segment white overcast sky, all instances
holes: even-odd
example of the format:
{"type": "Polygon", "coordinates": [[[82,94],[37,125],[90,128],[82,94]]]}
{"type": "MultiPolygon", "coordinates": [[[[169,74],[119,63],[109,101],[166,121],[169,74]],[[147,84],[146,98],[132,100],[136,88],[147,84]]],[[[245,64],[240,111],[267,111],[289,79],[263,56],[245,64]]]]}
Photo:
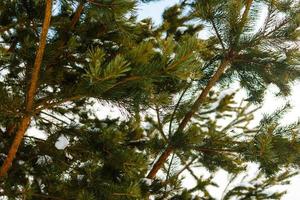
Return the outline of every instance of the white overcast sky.
{"type": "MultiPolygon", "coordinates": [[[[273,111],[277,108],[284,105],[288,100],[293,107],[291,111],[283,118],[282,123],[291,123],[298,120],[300,117],[300,97],[299,93],[300,89],[300,81],[293,83],[292,91],[292,95],[290,97],[286,98],[275,97],[274,93],[276,92],[276,88],[271,86],[266,93],[266,95],[263,106],[260,112],[256,116],[256,118],[261,118],[263,113],[268,113],[273,111]]],[[[138,8],[138,18],[141,19],[151,17],[156,24],[160,24],[162,20],[161,15],[165,8],[173,5],[180,0],[161,0],[145,4],[141,4],[138,8]]],[[[291,182],[287,189],[287,194],[283,198],[283,200],[296,200],[300,199],[300,192],[299,188],[300,180],[300,175],[293,178],[291,182]]],[[[221,182],[226,183],[227,177],[225,173],[219,172],[217,178],[217,182],[221,182]]],[[[217,198],[220,198],[221,194],[219,190],[214,191],[217,198]]],[[[191,181],[186,181],[185,185],[191,184],[191,181]]],[[[252,169],[251,171],[256,171],[252,169]]]]}

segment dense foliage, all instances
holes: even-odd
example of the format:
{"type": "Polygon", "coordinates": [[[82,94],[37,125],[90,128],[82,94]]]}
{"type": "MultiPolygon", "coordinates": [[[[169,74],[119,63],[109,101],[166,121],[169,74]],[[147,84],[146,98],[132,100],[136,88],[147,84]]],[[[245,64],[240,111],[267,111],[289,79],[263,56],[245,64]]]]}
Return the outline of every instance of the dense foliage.
{"type": "Polygon", "coordinates": [[[215,195],[210,193],[208,187],[218,187],[218,182],[213,179],[216,171],[223,169],[232,176],[221,199],[280,199],[285,192],[272,190],[273,186],[286,184],[300,166],[300,152],[299,123],[283,126],[279,122],[289,105],[265,117],[255,127],[251,122],[263,99],[266,88],[271,84],[279,88],[279,95],[289,95],[291,83],[300,77],[299,61],[299,44],[300,6],[298,1],[286,0],[186,0],[165,10],[162,16],[163,22],[156,27],[150,19],[137,20],[135,9],[139,3],[146,3],[150,1],[120,0],[3,0],[0,4],[0,162],[0,196],[9,199],[152,199],[193,200],[200,199],[215,199],[215,195]],[[241,179],[251,162],[259,165],[258,173],[239,184],[229,184],[241,179]],[[103,119],[99,115],[107,115],[101,109],[105,110],[101,104],[120,109],[124,115],[103,119]],[[246,100],[238,99],[238,92],[220,92],[231,87],[234,81],[249,94],[246,100]],[[27,134],[29,129],[34,127],[48,136],[44,140],[27,134]],[[64,148],[55,148],[62,137],[68,140],[64,148]],[[187,187],[182,182],[188,178],[195,180],[195,184],[187,187]],[[202,176],[201,169],[209,171],[210,177],[202,176]]]}

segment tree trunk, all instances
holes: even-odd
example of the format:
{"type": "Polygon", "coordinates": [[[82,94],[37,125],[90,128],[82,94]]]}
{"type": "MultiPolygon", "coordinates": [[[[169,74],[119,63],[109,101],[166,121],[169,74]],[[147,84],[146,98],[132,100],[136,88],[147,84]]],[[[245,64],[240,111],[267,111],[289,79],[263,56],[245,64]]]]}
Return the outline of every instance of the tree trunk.
{"type": "Polygon", "coordinates": [[[37,52],[32,72],[30,84],[29,89],[27,93],[26,100],[25,114],[22,118],[16,133],[16,135],[10,148],[7,156],[0,170],[0,178],[6,175],[7,172],[11,166],[15,156],[17,152],[25,133],[29,126],[31,121],[31,115],[33,107],[35,94],[36,94],[39,77],[42,61],[44,54],[45,49],[48,30],[50,25],[52,6],[52,0],[46,0],[45,16],[41,33],[40,42],[37,52]]]}

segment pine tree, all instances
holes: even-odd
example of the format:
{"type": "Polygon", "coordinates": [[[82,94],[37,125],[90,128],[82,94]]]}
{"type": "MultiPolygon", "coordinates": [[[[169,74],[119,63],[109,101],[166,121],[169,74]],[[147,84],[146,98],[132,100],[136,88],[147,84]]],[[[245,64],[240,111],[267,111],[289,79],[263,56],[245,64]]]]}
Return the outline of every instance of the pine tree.
{"type": "Polygon", "coordinates": [[[42,1],[23,0],[15,2],[3,0],[0,5],[1,72],[0,87],[1,98],[0,103],[1,172],[0,195],[13,199],[215,199],[207,187],[219,187],[213,179],[214,173],[221,168],[232,175],[232,183],[244,174],[249,163],[259,164],[259,173],[246,180],[247,184],[229,184],[221,199],[280,199],[285,192],[270,191],[271,186],[288,184],[288,180],[299,167],[300,143],[298,133],[299,123],[286,126],[280,125],[279,120],[289,107],[288,105],[272,114],[266,115],[255,128],[249,125],[263,98],[264,91],[270,83],[280,88],[280,94],[285,96],[289,94],[290,83],[299,77],[299,10],[299,3],[291,1],[245,0],[216,1],[212,0],[183,1],[164,11],[162,25],[155,27],[150,18],[138,22],[134,10],[138,2],[132,0],[42,1]],[[127,113],[127,117],[100,120],[91,106],[105,101],[127,113]],[[237,93],[222,93],[223,89],[230,87],[234,79],[248,92],[248,99],[240,101],[236,99],[237,93]],[[45,132],[48,139],[39,139],[25,134],[29,127],[35,127],[45,132]],[[181,184],[187,171],[197,183],[193,188],[186,188],[181,184]],[[69,144],[63,149],[54,148],[61,135],[69,139],[69,144]],[[261,7],[268,9],[263,25],[256,29],[261,7]],[[198,175],[200,166],[212,173],[208,179],[198,175]],[[210,30],[211,36],[204,40],[197,35],[203,30],[210,30]]]}
{"type": "MultiPolygon", "coordinates": [[[[3,126],[6,131],[17,134],[1,169],[1,176],[5,175],[12,161],[26,131],[33,119],[38,120],[45,109],[58,114],[74,113],[71,109],[63,109],[58,107],[67,102],[76,104],[75,109],[79,106],[84,106],[87,100],[92,97],[100,100],[120,103],[128,107],[133,107],[140,103],[147,104],[147,90],[158,90],[157,86],[164,82],[165,88],[170,92],[180,86],[180,80],[175,73],[182,67],[180,64],[171,70],[165,67],[166,58],[155,50],[155,45],[160,48],[158,41],[144,40],[152,34],[143,23],[136,23],[134,15],[125,16],[133,10],[136,2],[132,1],[104,2],[68,2],[62,1],[54,2],[50,1],[44,2],[23,2],[15,3],[8,1],[2,2],[1,21],[3,25],[1,36],[3,41],[2,50],[3,58],[2,63],[4,74],[1,84],[1,91],[4,97],[1,109],[4,119],[3,126]],[[39,12],[43,7],[47,7],[44,13],[39,12]],[[36,59],[31,59],[35,54],[37,48],[36,59]],[[55,3],[54,8],[50,8],[55,3]]],[[[195,46],[189,47],[188,51],[192,51],[195,46]]],[[[170,53],[177,53],[172,49],[170,53]]],[[[184,52],[181,56],[189,52],[184,52]]]]}

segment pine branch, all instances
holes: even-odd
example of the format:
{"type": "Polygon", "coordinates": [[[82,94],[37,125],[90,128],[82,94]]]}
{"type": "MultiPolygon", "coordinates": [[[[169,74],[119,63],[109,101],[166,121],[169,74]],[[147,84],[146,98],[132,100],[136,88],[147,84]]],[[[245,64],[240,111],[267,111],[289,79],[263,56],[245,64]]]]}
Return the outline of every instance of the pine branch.
{"type": "Polygon", "coordinates": [[[166,66],[168,67],[165,69],[170,70],[176,68],[176,67],[184,62],[190,58],[194,53],[195,52],[190,52],[190,53],[185,55],[182,57],[177,61],[173,63],[172,62],[170,66],[166,66]]]}
{"type": "Polygon", "coordinates": [[[46,0],[45,16],[41,33],[40,42],[34,64],[32,72],[30,84],[29,89],[27,93],[26,104],[26,112],[20,123],[13,142],[11,146],[7,156],[0,170],[0,178],[4,176],[6,174],[10,167],[18,150],[20,144],[26,131],[30,124],[31,120],[31,114],[34,102],[34,98],[36,93],[40,70],[46,44],[46,40],[51,18],[52,0],[46,0]]]}
{"type": "Polygon", "coordinates": [[[175,176],[175,177],[179,177],[180,173],[181,174],[188,168],[192,165],[197,158],[196,156],[195,158],[194,158],[186,164],[184,166],[175,176]]]}
{"type": "Polygon", "coordinates": [[[54,121],[51,121],[43,117],[39,116],[37,117],[41,120],[45,123],[46,123],[56,126],[57,128],[61,128],[62,127],[57,124],[52,122],[54,121]]]}
{"type": "Polygon", "coordinates": [[[46,10],[45,13],[45,17],[43,25],[41,34],[40,43],[35,60],[32,73],[31,75],[31,79],[29,89],[26,99],[27,100],[26,109],[27,112],[31,112],[34,103],[34,99],[37,89],[38,82],[40,70],[45,49],[46,45],[46,39],[50,23],[52,2],[51,0],[47,0],[46,10]]]}
{"type": "Polygon", "coordinates": [[[231,149],[227,149],[223,148],[225,149],[219,148],[211,148],[199,147],[194,150],[197,150],[203,152],[219,153],[239,153],[238,151],[231,149]]]}
{"type": "Polygon", "coordinates": [[[232,182],[237,176],[237,174],[233,175],[232,176],[229,180],[224,189],[222,193],[221,199],[223,200],[228,190],[230,185],[232,182]]]}
{"type": "Polygon", "coordinates": [[[53,115],[49,113],[45,112],[42,111],[41,114],[47,115],[47,116],[52,118],[56,120],[62,122],[60,123],[68,125],[70,124],[61,119],[56,116],[53,115]]]}
{"type": "Polygon", "coordinates": [[[74,95],[76,96],[68,97],[66,98],[55,102],[49,103],[48,104],[46,99],[46,101],[42,101],[37,107],[34,111],[34,113],[37,113],[45,109],[49,109],[54,107],[60,105],[69,101],[77,100],[83,98],[83,96],[81,95],[74,95]]]}
{"type": "Polygon", "coordinates": [[[263,26],[260,31],[263,35],[264,34],[270,22],[271,17],[273,8],[272,5],[272,3],[269,7],[268,5],[267,15],[264,22],[263,26]]]}
{"type": "Polygon", "coordinates": [[[271,34],[275,32],[290,22],[290,20],[288,19],[283,20],[279,25],[278,25],[273,28],[275,29],[270,30],[270,31],[263,35],[261,36],[264,37],[268,38],[271,34]]]}
{"type": "MultiPolygon", "coordinates": [[[[66,26],[67,28],[67,29],[63,31],[70,32],[68,31],[73,31],[75,27],[79,20],[84,8],[84,3],[82,0],[78,5],[72,18],[70,24],[66,26]]],[[[58,49],[62,49],[66,47],[65,46],[69,39],[69,37],[62,39],[58,42],[58,49]]],[[[55,61],[54,63],[50,64],[45,68],[47,68],[56,64],[57,64],[58,60],[56,59],[61,55],[58,50],[58,53],[60,54],[55,55],[53,60],[55,61]]]]}
{"type": "Polygon", "coordinates": [[[147,178],[152,179],[154,178],[159,170],[160,169],[161,169],[169,156],[174,150],[174,148],[173,147],[169,145],[163,152],[161,155],[154,164],[151,169],[147,176],[147,178]]]}
{"type": "MultiPolygon", "coordinates": [[[[49,100],[47,99],[41,100],[41,104],[40,102],[36,107],[37,107],[34,111],[34,113],[37,113],[45,109],[49,109],[60,105],[69,101],[78,100],[83,98],[86,96],[80,95],[76,95],[74,96],[68,97],[58,101],[50,103],[46,102],[49,100]]],[[[112,89],[118,86],[126,83],[130,81],[139,80],[143,78],[139,76],[133,76],[124,79],[116,83],[109,88],[105,91],[103,92],[107,92],[112,89]]]]}
{"type": "Polygon", "coordinates": [[[163,130],[163,128],[160,117],[159,109],[156,105],[155,112],[156,110],[156,115],[158,123],[158,129],[161,134],[161,135],[164,139],[166,142],[168,140],[163,130]]]}
{"type": "Polygon", "coordinates": [[[33,140],[37,140],[41,142],[45,142],[46,140],[39,138],[31,136],[25,135],[24,138],[32,139],[33,140]]]}
{"type": "MultiPolygon", "coordinates": [[[[243,118],[242,119],[240,115],[237,115],[236,118],[235,118],[231,121],[223,128],[222,128],[221,132],[224,132],[228,130],[228,129],[245,120],[245,117],[243,118]]],[[[246,116],[248,116],[252,114],[261,108],[261,106],[260,106],[256,108],[255,108],[252,110],[244,114],[246,116]]],[[[243,112],[246,110],[241,111],[243,112]]]]}
{"type": "MultiPolygon", "coordinates": [[[[200,117],[201,115],[206,115],[217,111],[216,110],[217,108],[212,108],[213,109],[207,110],[207,111],[200,112],[197,114],[197,116],[199,116],[200,117]]],[[[196,114],[195,115],[196,115],[196,114]]]]}
{"type": "MultiPolygon", "coordinates": [[[[171,158],[167,172],[166,179],[166,183],[168,180],[170,175],[171,167],[172,166],[174,157],[175,157],[175,153],[173,153],[171,158]]],[[[165,192],[167,188],[167,185],[165,185],[165,192]]]]}
{"type": "MultiPolygon", "coordinates": [[[[200,147],[195,150],[197,150],[203,152],[222,153],[237,153],[239,152],[229,149],[218,149],[206,148],[200,147]]],[[[175,177],[179,177],[181,173],[182,174],[185,170],[191,170],[190,167],[195,161],[197,158],[198,157],[194,157],[194,158],[184,165],[181,170],[179,170],[175,176],[175,177]]]]}
{"type": "Polygon", "coordinates": [[[225,50],[225,46],[223,42],[222,38],[219,32],[213,19],[210,19],[210,21],[216,34],[219,41],[221,45],[223,50],[225,50]]]}
{"type": "Polygon", "coordinates": [[[241,19],[238,24],[239,33],[238,33],[236,42],[238,42],[240,38],[241,35],[246,23],[247,23],[248,17],[250,10],[253,0],[246,0],[245,2],[246,6],[245,4],[245,9],[242,15],[241,19]]]}
{"type": "MultiPolygon", "coordinates": [[[[192,106],[189,112],[187,112],[180,124],[176,132],[182,132],[194,114],[196,113],[200,106],[205,100],[207,95],[213,86],[214,86],[221,76],[225,71],[231,61],[227,55],[224,60],[221,62],[219,67],[215,73],[211,78],[208,83],[192,106]]],[[[168,145],[167,147],[155,163],[147,176],[147,178],[151,178],[150,179],[154,178],[159,169],[162,167],[169,156],[174,150],[174,146],[168,145]]],[[[232,52],[228,54],[232,56],[232,52]]]]}
{"type": "MultiPolygon", "coordinates": [[[[230,63],[231,63],[235,53],[231,50],[230,50],[228,54],[221,62],[219,67],[199,96],[195,102],[192,106],[191,111],[187,112],[180,124],[176,132],[182,132],[192,117],[196,112],[199,108],[201,104],[205,101],[207,95],[213,86],[214,86],[221,76],[225,71],[230,63]]],[[[163,166],[170,154],[174,151],[174,148],[170,143],[158,159],[154,164],[151,169],[147,176],[147,178],[153,179],[156,175],[156,174],[159,170],[163,166]]],[[[241,18],[240,25],[243,28],[245,25],[253,0],[247,0],[246,2],[246,6],[241,18]]]]}
{"type": "Polygon", "coordinates": [[[141,80],[144,78],[140,76],[130,76],[132,77],[125,78],[122,80],[116,83],[109,88],[105,90],[107,91],[104,92],[107,92],[112,89],[120,85],[122,85],[130,81],[141,80]]]}
{"type": "Polygon", "coordinates": [[[78,6],[71,21],[70,28],[72,31],[75,27],[75,26],[79,20],[84,7],[84,5],[83,1],[81,1],[78,6]]]}
{"type": "Polygon", "coordinates": [[[29,126],[31,121],[31,117],[27,115],[23,117],[19,125],[16,135],[10,148],[6,158],[4,162],[1,167],[0,172],[0,179],[4,177],[9,169],[10,168],[15,156],[21,142],[26,131],[29,126]]]}
{"type": "MultiPolygon", "coordinates": [[[[187,169],[192,177],[198,182],[199,179],[192,169],[188,166],[186,169],[187,169]]],[[[197,188],[197,184],[195,187],[190,189],[190,191],[192,191],[196,189],[197,188]]]]}
{"type": "Polygon", "coordinates": [[[240,22],[240,26],[242,29],[245,25],[247,21],[247,20],[250,10],[253,0],[246,0],[245,10],[244,11],[242,15],[242,17],[240,22]]]}
{"type": "Polygon", "coordinates": [[[217,70],[199,96],[195,102],[192,106],[191,109],[185,116],[181,122],[176,132],[181,132],[186,126],[189,121],[199,108],[202,103],[204,102],[206,97],[213,86],[214,86],[221,76],[223,74],[230,63],[231,62],[229,58],[225,58],[220,64],[219,68],[217,70]]]}
{"type": "Polygon", "coordinates": [[[180,104],[182,99],[183,99],[183,97],[187,91],[189,87],[189,84],[184,90],[179,98],[178,102],[176,103],[178,104],[176,104],[170,119],[169,126],[169,137],[171,136],[172,128],[172,123],[176,112],[180,104]]]}

